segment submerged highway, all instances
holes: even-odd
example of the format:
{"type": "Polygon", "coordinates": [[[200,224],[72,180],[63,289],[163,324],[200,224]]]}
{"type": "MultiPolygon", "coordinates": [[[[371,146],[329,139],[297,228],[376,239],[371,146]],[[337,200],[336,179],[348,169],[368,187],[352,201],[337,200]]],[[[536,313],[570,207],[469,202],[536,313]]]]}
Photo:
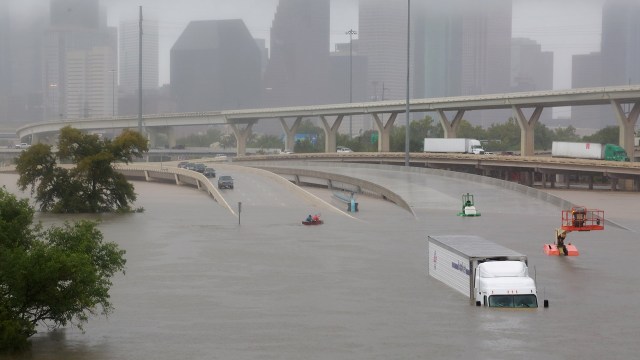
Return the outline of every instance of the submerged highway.
{"type": "MultiPolygon", "coordinates": [[[[294,192],[282,182],[240,165],[215,165],[218,175],[232,175],[236,188],[220,192],[231,207],[241,201],[240,224],[237,217],[204,193],[191,187],[151,182],[135,182],[138,203],[146,212],[139,214],[99,216],[106,241],[115,241],[127,251],[127,274],[115,279],[111,297],[116,311],[107,319],[91,319],[84,334],[71,328],[49,333],[44,329],[33,338],[32,352],[22,358],[35,359],[371,359],[576,359],[634,359],[640,348],[636,334],[640,332],[640,316],[636,309],[640,294],[640,279],[637,275],[637,256],[640,252],[637,193],[592,192],[589,199],[576,192],[555,192],[585,206],[603,208],[609,221],[604,231],[568,234],[581,253],[580,257],[546,257],[541,245],[553,241],[554,229],[560,225],[561,202],[536,191],[524,191],[479,180],[433,173],[403,171],[401,167],[345,164],[288,164],[292,167],[312,167],[375,182],[402,196],[411,207],[411,212],[379,198],[357,195],[360,212],[349,214],[329,190],[310,186],[294,192]],[[520,311],[479,308],[469,305],[468,299],[428,276],[426,235],[477,234],[528,255],[532,274],[537,280],[540,297],[550,300],[550,308],[520,311]],[[458,218],[462,193],[474,194],[480,218],[458,218]],[[309,214],[320,213],[326,224],[319,226],[303,226],[300,221],[309,214]]],[[[37,215],[45,224],[58,223],[73,217],[41,214],[37,215]]],[[[3,174],[0,183],[15,192],[16,175],[3,174]]]]}

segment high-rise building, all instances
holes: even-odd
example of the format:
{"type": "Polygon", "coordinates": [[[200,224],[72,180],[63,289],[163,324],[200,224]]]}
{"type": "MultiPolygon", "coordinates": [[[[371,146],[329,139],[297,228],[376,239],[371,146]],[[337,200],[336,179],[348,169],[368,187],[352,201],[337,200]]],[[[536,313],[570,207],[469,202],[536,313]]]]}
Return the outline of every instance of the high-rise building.
{"type": "Polygon", "coordinates": [[[206,21],[191,21],[171,49],[171,90],[177,106],[177,111],[184,112],[255,108],[260,104],[261,80],[261,51],[242,20],[210,20],[206,21]]]}
{"type": "MultiPolygon", "coordinates": [[[[428,0],[417,3],[412,11],[412,18],[414,38],[412,42],[415,65],[414,78],[414,97],[436,97],[502,93],[510,91],[511,26],[512,5],[510,0],[489,0],[480,2],[471,0],[452,0],[445,3],[433,0],[428,0]]],[[[506,120],[509,115],[505,112],[498,114],[492,111],[482,111],[465,113],[465,119],[481,121],[483,125],[506,120]]]]}
{"type": "Polygon", "coordinates": [[[615,85],[640,84],[640,66],[638,65],[640,57],[640,2],[633,0],[609,0],[603,5],[602,22],[602,39],[601,43],[602,65],[602,81],[605,86],[615,85]]]}
{"type": "Polygon", "coordinates": [[[328,98],[329,90],[328,80],[330,68],[329,64],[330,48],[330,0],[280,0],[272,24],[270,40],[270,57],[265,76],[265,101],[271,106],[301,105],[326,103],[328,98]]]}
{"type": "MultiPolygon", "coordinates": [[[[602,86],[602,57],[600,52],[593,52],[589,54],[572,55],[572,88],[584,88],[602,86]]],[[[610,114],[614,114],[611,110],[601,106],[574,106],[571,110],[571,121],[568,125],[572,125],[577,128],[599,129],[603,126],[612,125],[610,121],[603,123],[603,115],[608,109],[610,114]]]]}
{"type": "Polygon", "coordinates": [[[44,116],[46,120],[65,118],[92,117],[108,117],[113,115],[116,101],[115,92],[114,72],[117,68],[117,29],[106,27],[106,14],[99,8],[99,0],[51,0],[50,21],[51,27],[46,31],[44,45],[43,91],[44,97],[44,116]],[[111,106],[102,106],[109,102],[111,106]]]}
{"type": "MultiPolygon", "coordinates": [[[[121,22],[119,28],[119,69],[120,73],[119,90],[123,96],[130,96],[138,93],[139,81],[139,22],[139,20],[121,22]]],[[[142,86],[143,90],[148,90],[157,89],[159,85],[159,38],[158,25],[157,21],[143,19],[142,52],[142,86]]]]}
{"type": "Polygon", "coordinates": [[[9,95],[11,91],[11,62],[10,31],[10,18],[8,2],[1,2],[0,5],[0,125],[1,125],[9,121],[9,95]]]}
{"type": "Polygon", "coordinates": [[[548,51],[541,51],[541,45],[534,40],[523,38],[513,38],[511,52],[511,87],[512,91],[522,91],[553,90],[553,53],[548,51]]]}
{"type": "MultiPolygon", "coordinates": [[[[596,53],[574,56],[573,61],[572,87],[618,86],[632,84],[640,84],[640,67],[638,63],[640,55],[640,2],[633,0],[608,0],[603,4],[602,17],[602,28],[601,51],[596,53]]],[[[596,129],[617,124],[616,115],[610,106],[572,107],[572,121],[575,127],[587,127],[596,129]]]]}
{"type": "Polygon", "coordinates": [[[367,58],[367,98],[404,99],[406,94],[407,12],[407,1],[401,0],[360,0],[359,8],[358,53],[367,58]]]}

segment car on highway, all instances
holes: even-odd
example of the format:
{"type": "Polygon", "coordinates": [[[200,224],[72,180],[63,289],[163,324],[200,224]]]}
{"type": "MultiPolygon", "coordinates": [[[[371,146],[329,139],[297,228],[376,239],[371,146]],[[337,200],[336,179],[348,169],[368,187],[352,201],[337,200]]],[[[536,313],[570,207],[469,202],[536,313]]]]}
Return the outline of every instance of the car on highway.
{"type": "Polygon", "coordinates": [[[195,164],[195,168],[194,170],[201,173],[205,173],[204,172],[206,168],[205,164],[201,163],[197,163],[195,164]]]}
{"type": "Polygon", "coordinates": [[[208,167],[207,166],[202,174],[208,178],[215,178],[216,176],[216,174],[215,169],[208,167]]]}
{"type": "Polygon", "coordinates": [[[18,144],[15,144],[15,148],[18,149],[25,149],[30,147],[30,145],[26,143],[22,143],[18,144]]]}
{"type": "Polygon", "coordinates": [[[186,168],[186,167],[189,162],[187,161],[181,161],[183,162],[179,162],[177,166],[179,168],[186,168]]]}
{"type": "Polygon", "coordinates": [[[337,147],[337,152],[340,153],[351,153],[353,152],[350,148],[346,147],[337,147]]]}
{"type": "Polygon", "coordinates": [[[233,189],[234,187],[234,182],[232,177],[227,175],[224,175],[219,177],[218,182],[218,189],[233,189]]]}

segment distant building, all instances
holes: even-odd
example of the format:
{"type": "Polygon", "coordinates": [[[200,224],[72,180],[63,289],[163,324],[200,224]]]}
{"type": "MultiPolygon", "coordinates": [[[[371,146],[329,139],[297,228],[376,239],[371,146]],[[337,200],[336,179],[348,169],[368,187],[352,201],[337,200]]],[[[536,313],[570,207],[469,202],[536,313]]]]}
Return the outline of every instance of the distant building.
{"type": "Polygon", "coordinates": [[[10,28],[10,18],[8,2],[4,1],[0,3],[0,125],[5,124],[9,121],[9,98],[11,91],[11,50],[10,41],[11,37],[10,28]]]}
{"type": "Polygon", "coordinates": [[[285,106],[319,104],[327,103],[330,91],[328,80],[330,68],[329,62],[330,32],[330,0],[280,0],[272,24],[270,40],[270,57],[264,79],[265,93],[265,103],[271,106],[285,106]]]}
{"type": "Polygon", "coordinates": [[[407,1],[401,0],[361,0],[359,6],[358,53],[367,58],[367,98],[373,98],[389,100],[394,99],[402,99],[406,97],[406,61],[407,1]]]}
{"type": "Polygon", "coordinates": [[[176,102],[177,110],[181,112],[224,110],[232,109],[255,108],[260,104],[260,95],[262,87],[261,76],[261,52],[242,20],[208,20],[208,21],[191,21],[171,49],[171,68],[170,81],[172,94],[176,102]]]}
{"type": "Polygon", "coordinates": [[[553,53],[548,51],[542,51],[539,43],[531,39],[519,38],[513,38],[511,50],[511,81],[510,79],[511,90],[516,92],[525,91],[553,90],[553,53]]]}
{"type": "Polygon", "coordinates": [[[117,68],[117,29],[106,27],[106,13],[99,8],[99,0],[51,0],[50,17],[51,26],[45,34],[43,57],[43,76],[44,116],[45,120],[58,120],[62,118],[107,117],[112,116],[115,101],[114,92],[113,70],[117,68]]]}
{"type": "Polygon", "coordinates": [[[632,84],[640,84],[640,68],[639,64],[640,58],[640,2],[633,0],[607,0],[603,6],[601,51],[602,61],[602,85],[609,86],[632,84]]]}
{"type": "MultiPolygon", "coordinates": [[[[633,84],[640,84],[640,68],[638,64],[640,56],[640,2],[633,0],[608,0],[603,4],[601,52],[584,55],[574,55],[573,62],[572,87],[576,88],[581,87],[614,86],[633,84]]],[[[610,105],[605,106],[584,106],[572,108],[572,122],[574,126],[600,129],[604,127],[617,125],[617,120],[614,112],[610,105]]]]}
{"type": "MultiPolygon", "coordinates": [[[[122,96],[126,96],[137,95],[139,84],[139,20],[121,22],[119,28],[119,85],[118,89],[122,96]]],[[[143,24],[142,49],[142,90],[149,90],[157,89],[159,85],[159,38],[158,25],[157,21],[144,19],[143,24]]]]}
{"type": "MultiPolygon", "coordinates": [[[[600,52],[593,52],[589,54],[579,55],[573,55],[572,60],[572,88],[585,88],[602,86],[602,56],[600,52]]],[[[577,128],[584,128],[599,129],[606,125],[614,125],[609,121],[602,121],[608,111],[610,115],[614,113],[608,106],[574,106],[571,110],[571,120],[567,125],[572,125],[577,128]]]]}

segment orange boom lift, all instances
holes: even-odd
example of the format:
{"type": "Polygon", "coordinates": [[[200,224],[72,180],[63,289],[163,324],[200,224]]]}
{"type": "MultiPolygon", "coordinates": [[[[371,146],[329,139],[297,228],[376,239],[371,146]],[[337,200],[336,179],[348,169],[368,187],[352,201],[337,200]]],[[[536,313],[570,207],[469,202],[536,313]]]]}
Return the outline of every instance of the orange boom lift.
{"type": "Polygon", "coordinates": [[[565,243],[567,234],[573,231],[581,231],[604,230],[604,210],[590,210],[582,206],[571,207],[571,210],[562,210],[562,220],[561,227],[556,230],[556,240],[554,244],[544,244],[544,254],[551,256],[578,256],[579,253],[576,247],[570,243],[565,243]]]}

